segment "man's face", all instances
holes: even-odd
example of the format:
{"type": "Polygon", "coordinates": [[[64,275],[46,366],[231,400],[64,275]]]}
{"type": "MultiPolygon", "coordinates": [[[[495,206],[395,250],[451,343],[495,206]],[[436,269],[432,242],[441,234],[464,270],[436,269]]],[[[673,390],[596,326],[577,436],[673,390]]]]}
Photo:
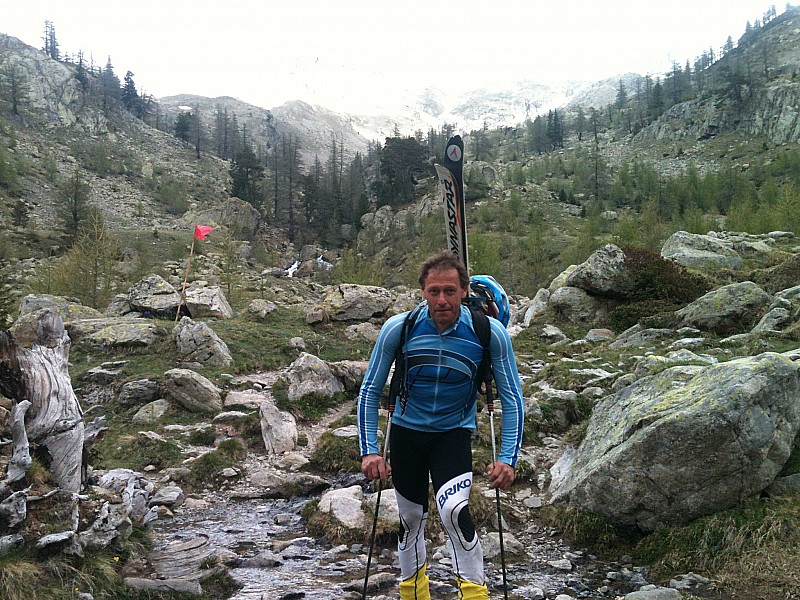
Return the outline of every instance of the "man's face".
{"type": "Polygon", "coordinates": [[[468,288],[462,288],[459,281],[458,270],[452,269],[431,270],[428,274],[422,290],[423,296],[428,305],[430,313],[439,331],[443,332],[457,320],[460,312],[461,300],[468,295],[468,288]]]}

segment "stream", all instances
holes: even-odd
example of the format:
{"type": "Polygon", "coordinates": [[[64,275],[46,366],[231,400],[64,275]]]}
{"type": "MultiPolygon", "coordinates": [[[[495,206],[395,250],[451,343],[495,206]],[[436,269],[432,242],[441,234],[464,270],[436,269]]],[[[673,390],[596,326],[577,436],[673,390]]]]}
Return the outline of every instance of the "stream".
{"type": "MultiPolygon", "coordinates": [[[[306,503],[315,498],[271,499],[232,499],[223,492],[214,492],[199,501],[194,500],[175,510],[174,518],[157,520],[152,526],[158,543],[163,544],[205,536],[209,538],[211,546],[229,555],[229,574],[241,587],[230,600],[329,600],[333,598],[361,598],[368,547],[360,545],[335,547],[307,535],[301,513],[306,503]]],[[[613,598],[646,584],[644,570],[626,566],[601,564],[594,557],[570,550],[552,532],[540,531],[533,525],[527,531],[515,531],[514,535],[527,550],[526,561],[507,563],[509,598],[540,600],[544,598],[613,598]]],[[[449,561],[443,548],[429,545],[429,570],[432,599],[455,598],[456,590],[451,584],[449,561]]],[[[399,572],[392,550],[377,548],[373,554],[370,573],[373,579],[380,572],[391,583],[367,595],[372,599],[398,597],[397,587],[387,573],[396,579],[399,572]]],[[[499,565],[487,560],[487,577],[492,598],[502,598],[502,573],[499,565]]]]}

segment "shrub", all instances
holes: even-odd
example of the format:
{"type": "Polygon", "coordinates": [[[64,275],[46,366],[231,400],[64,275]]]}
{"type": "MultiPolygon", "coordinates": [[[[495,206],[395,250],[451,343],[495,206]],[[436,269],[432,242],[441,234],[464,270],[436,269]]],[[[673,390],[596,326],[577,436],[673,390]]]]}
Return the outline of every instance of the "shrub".
{"type": "Polygon", "coordinates": [[[708,291],[710,287],[709,283],[702,277],[691,273],[684,267],[664,258],[660,254],[639,248],[627,246],[622,249],[625,255],[625,267],[632,281],[634,291],[629,295],[630,300],[660,299],[671,300],[680,304],[689,303],[708,291]]]}
{"type": "Polygon", "coordinates": [[[154,195],[156,201],[163,206],[167,213],[173,215],[181,215],[187,211],[189,206],[187,187],[184,182],[176,180],[167,180],[161,182],[158,186],[154,195]]]}
{"type": "Polygon", "coordinates": [[[691,273],[684,267],[664,258],[657,253],[640,248],[625,246],[623,250],[625,257],[625,268],[629,292],[625,296],[621,305],[612,310],[609,324],[616,329],[624,330],[640,321],[644,317],[659,314],[670,314],[679,308],[691,302],[708,291],[711,287],[709,282],[701,276],[691,273]]]}
{"type": "Polygon", "coordinates": [[[782,262],[772,268],[755,271],[752,275],[753,282],[759,285],[766,291],[771,294],[794,286],[798,284],[798,273],[800,273],[800,255],[794,254],[782,262]]]}
{"type": "Polygon", "coordinates": [[[354,284],[379,286],[383,284],[384,278],[379,269],[376,269],[375,261],[366,259],[352,250],[347,249],[342,252],[341,256],[332,270],[331,275],[333,280],[338,283],[349,283],[354,284]]]}

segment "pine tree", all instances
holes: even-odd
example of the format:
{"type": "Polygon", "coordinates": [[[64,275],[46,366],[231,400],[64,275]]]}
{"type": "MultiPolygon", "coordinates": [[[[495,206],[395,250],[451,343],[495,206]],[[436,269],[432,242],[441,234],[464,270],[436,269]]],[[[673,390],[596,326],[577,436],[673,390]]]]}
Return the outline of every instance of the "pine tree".
{"type": "Polygon", "coordinates": [[[628,99],[627,92],[625,85],[622,79],[620,79],[615,102],[615,109],[620,110],[626,108],[628,99]]]}
{"type": "Polygon", "coordinates": [[[76,237],[88,214],[89,208],[90,185],[82,178],[80,168],[76,168],[70,178],[62,182],[58,188],[56,196],[59,203],[58,212],[61,218],[63,230],[70,241],[76,237]]]}
{"type": "Polygon", "coordinates": [[[178,114],[175,125],[175,136],[182,141],[189,142],[191,138],[192,124],[192,116],[190,111],[183,111],[178,114]]]}
{"type": "Polygon", "coordinates": [[[17,64],[10,62],[0,65],[0,105],[6,105],[11,110],[12,114],[18,117],[21,116],[22,105],[26,103],[28,99],[28,82],[24,72],[17,64]]]}
{"type": "Polygon", "coordinates": [[[89,85],[89,80],[84,59],[84,55],[82,50],[79,51],[77,56],[76,75],[76,79],[80,82],[82,91],[84,92],[88,89],[89,85]]]}
{"type": "Polygon", "coordinates": [[[45,20],[45,29],[43,37],[44,46],[43,49],[44,53],[52,59],[57,61],[60,60],[60,51],[55,32],[55,28],[52,22],[45,20]]]}
{"type": "Polygon", "coordinates": [[[114,71],[110,56],[109,55],[107,62],[98,79],[99,92],[101,97],[103,110],[107,112],[115,108],[120,100],[121,93],[120,82],[114,71]]]}
{"type": "Polygon", "coordinates": [[[232,180],[232,185],[231,196],[237,197],[250,203],[255,207],[260,207],[260,183],[264,177],[264,168],[259,162],[255,154],[250,146],[245,145],[233,159],[230,169],[230,173],[232,180]]]}
{"type": "Polygon", "coordinates": [[[140,118],[142,117],[143,102],[137,91],[133,78],[134,74],[130,71],[127,71],[124,79],[124,83],[121,92],[121,100],[123,105],[126,109],[140,118]]]}
{"type": "Polygon", "coordinates": [[[86,216],[71,248],[58,262],[57,267],[49,273],[46,290],[50,293],[59,295],[77,297],[82,304],[96,308],[102,308],[106,306],[115,292],[114,279],[116,265],[121,255],[119,244],[106,227],[100,211],[92,207],[86,211],[86,216]]]}
{"type": "Polygon", "coordinates": [[[582,106],[578,106],[575,123],[576,133],[578,141],[582,141],[583,135],[586,125],[586,118],[584,110],[582,106]]]}

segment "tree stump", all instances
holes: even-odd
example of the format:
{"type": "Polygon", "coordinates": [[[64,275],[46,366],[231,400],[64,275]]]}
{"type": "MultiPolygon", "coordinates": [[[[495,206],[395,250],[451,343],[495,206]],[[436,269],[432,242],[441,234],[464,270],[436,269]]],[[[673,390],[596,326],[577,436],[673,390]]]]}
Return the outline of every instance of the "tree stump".
{"type": "Polygon", "coordinates": [[[76,493],[80,491],[82,483],[82,464],[85,428],[82,411],[72,387],[68,371],[70,340],[61,317],[49,310],[38,317],[36,338],[30,349],[21,346],[10,331],[0,331],[0,393],[13,401],[12,418],[13,452],[5,483],[10,484],[23,478],[30,465],[30,445],[46,451],[52,482],[62,490],[76,493]]]}

